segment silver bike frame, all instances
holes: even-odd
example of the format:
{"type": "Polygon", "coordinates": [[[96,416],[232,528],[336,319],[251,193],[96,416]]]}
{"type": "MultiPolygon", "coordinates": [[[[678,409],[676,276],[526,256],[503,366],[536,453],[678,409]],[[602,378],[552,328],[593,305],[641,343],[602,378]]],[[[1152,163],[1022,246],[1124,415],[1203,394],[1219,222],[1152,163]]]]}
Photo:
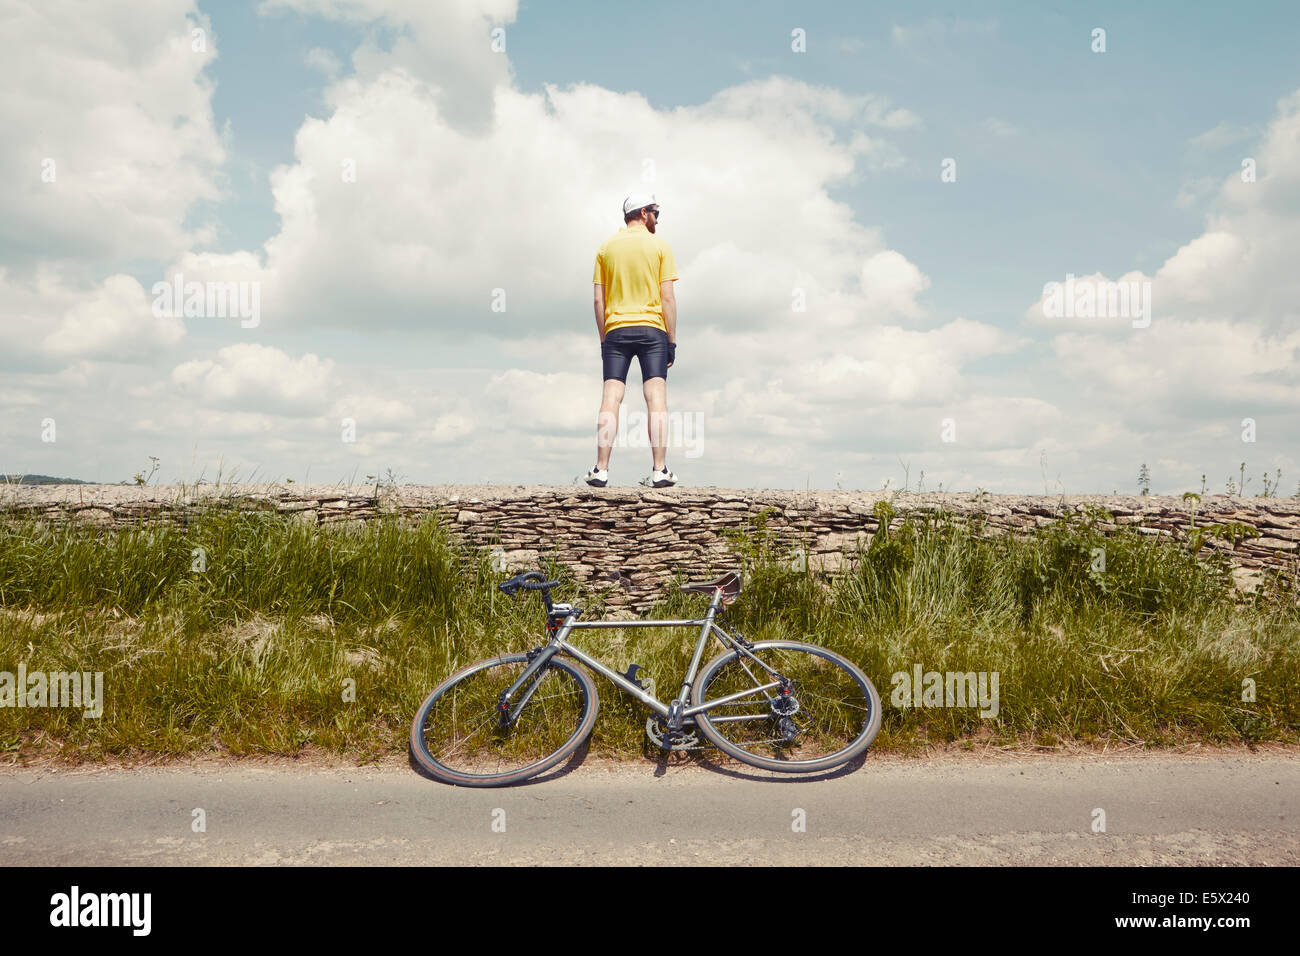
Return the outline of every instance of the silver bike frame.
{"type": "MultiPolygon", "coordinates": [[[[780,680],[758,686],[712,701],[705,705],[687,706],[709,634],[717,636],[726,649],[735,650],[754,661],[770,674],[772,669],[732,639],[714,620],[722,605],[723,589],[717,588],[705,618],[644,621],[578,621],[576,611],[570,613],[552,638],[514,683],[502,696],[503,703],[513,702],[517,691],[557,653],[565,653],[605,677],[665,719],[670,719],[674,708],[681,719],[760,693],[771,699],[767,692],[781,686],[780,680]],[[700,626],[700,633],[690,665],[677,697],[669,706],[619,673],[565,640],[572,631],[580,629],[643,627],[693,627],[700,626]]],[[[770,714],[753,714],[710,718],[716,722],[768,718],[770,714]]],[[[515,715],[535,688],[535,684],[526,696],[512,708],[515,715]]]]}

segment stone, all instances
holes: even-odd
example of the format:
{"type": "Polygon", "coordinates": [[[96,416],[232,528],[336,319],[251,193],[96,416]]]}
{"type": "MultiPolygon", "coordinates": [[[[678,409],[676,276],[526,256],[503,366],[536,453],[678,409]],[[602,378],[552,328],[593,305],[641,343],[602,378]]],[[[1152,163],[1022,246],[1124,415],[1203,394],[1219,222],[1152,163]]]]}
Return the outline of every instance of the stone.
{"type": "Polygon", "coordinates": [[[996,495],[710,489],[618,490],[563,487],[472,486],[436,488],[355,486],[351,492],[335,486],[235,486],[178,493],[164,487],[104,486],[0,486],[0,511],[9,516],[40,518],[52,524],[70,521],[118,527],[137,520],[186,525],[198,508],[217,503],[283,514],[286,520],[361,527],[381,514],[395,514],[410,525],[433,519],[464,544],[497,549],[498,559],[520,569],[537,570],[539,556],[557,554],[583,584],[584,592],[600,593],[610,587],[608,573],[619,570],[635,575],[616,588],[617,600],[629,607],[646,607],[675,572],[707,578],[739,565],[728,534],[754,527],[757,514],[764,512],[772,546],[780,550],[804,547],[812,570],[835,573],[854,566],[857,545],[868,546],[879,524],[872,510],[878,501],[892,502],[896,530],[908,513],[949,517],[980,537],[1025,536],[1065,515],[1099,508],[1115,516],[1097,525],[1102,534],[1133,526],[1145,537],[1185,539],[1190,528],[1235,521],[1263,531],[1263,537],[1238,541],[1207,540],[1204,553],[1221,553],[1246,576],[1268,568],[1295,573],[1300,537],[1300,499],[1261,499],[1208,495],[1194,504],[1173,496],[996,495]]]}
{"type": "Polygon", "coordinates": [[[1263,537],[1256,539],[1252,539],[1250,543],[1254,544],[1262,548],[1268,548],[1274,550],[1289,551],[1293,551],[1297,549],[1297,542],[1293,540],[1288,540],[1276,537],[1263,537]]]}
{"type": "Polygon", "coordinates": [[[837,571],[841,570],[845,564],[845,560],[844,556],[838,553],[819,553],[812,556],[809,560],[811,570],[837,571]]]}

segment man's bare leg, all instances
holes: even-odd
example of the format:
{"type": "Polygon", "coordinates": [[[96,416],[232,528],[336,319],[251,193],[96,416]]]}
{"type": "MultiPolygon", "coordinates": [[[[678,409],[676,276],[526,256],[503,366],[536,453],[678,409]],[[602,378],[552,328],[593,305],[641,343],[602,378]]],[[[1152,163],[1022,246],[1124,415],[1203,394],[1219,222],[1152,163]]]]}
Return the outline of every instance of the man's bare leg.
{"type": "Polygon", "coordinates": [[[662,377],[655,377],[646,380],[643,384],[643,392],[646,400],[648,416],[647,429],[653,457],[653,468],[657,471],[662,471],[666,465],[667,423],[666,388],[666,379],[662,377]]]}
{"type": "Polygon", "coordinates": [[[613,442],[617,434],[619,409],[625,393],[625,383],[616,379],[604,379],[601,407],[598,418],[597,433],[598,454],[596,467],[602,471],[608,468],[613,442]]]}

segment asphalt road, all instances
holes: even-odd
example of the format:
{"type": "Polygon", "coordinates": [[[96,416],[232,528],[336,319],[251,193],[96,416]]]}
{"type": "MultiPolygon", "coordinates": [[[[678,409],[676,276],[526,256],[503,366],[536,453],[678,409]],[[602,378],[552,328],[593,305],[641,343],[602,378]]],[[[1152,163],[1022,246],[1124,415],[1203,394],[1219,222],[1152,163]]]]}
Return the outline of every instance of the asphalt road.
{"type": "Polygon", "coordinates": [[[305,767],[291,763],[208,762],[140,769],[11,769],[0,771],[0,865],[451,864],[683,863],[960,865],[964,864],[1275,865],[1300,863],[1300,757],[1293,753],[1219,755],[1199,756],[957,756],[926,759],[870,756],[852,772],[815,780],[768,776],[733,767],[584,762],[540,783],[491,791],[459,789],[432,782],[403,765],[361,768],[305,767]]]}

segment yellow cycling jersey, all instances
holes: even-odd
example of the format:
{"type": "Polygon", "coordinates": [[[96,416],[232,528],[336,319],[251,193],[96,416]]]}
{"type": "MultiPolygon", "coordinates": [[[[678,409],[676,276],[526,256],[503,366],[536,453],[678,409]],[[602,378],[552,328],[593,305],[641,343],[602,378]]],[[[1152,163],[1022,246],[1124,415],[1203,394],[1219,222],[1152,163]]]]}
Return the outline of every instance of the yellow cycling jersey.
{"type": "Polygon", "coordinates": [[[604,333],[623,326],[648,325],[666,331],[660,291],[660,282],[679,279],[672,250],[666,241],[652,234],[642,225],[621,228],[602,244],[596,255],[593,283],[604,286],[604,333]]]}

